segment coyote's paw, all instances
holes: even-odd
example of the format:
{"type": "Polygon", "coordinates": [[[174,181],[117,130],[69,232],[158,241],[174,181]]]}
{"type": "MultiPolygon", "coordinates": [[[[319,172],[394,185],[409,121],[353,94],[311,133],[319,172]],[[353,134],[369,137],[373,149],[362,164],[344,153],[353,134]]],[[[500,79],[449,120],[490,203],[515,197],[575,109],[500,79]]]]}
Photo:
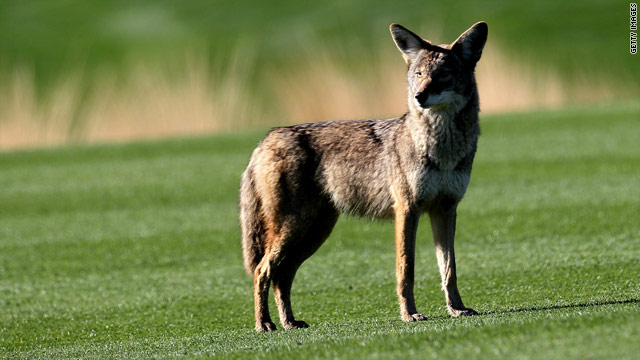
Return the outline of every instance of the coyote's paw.
{"type": "Polygon", "coordinates": [[[478,312],[473,309],[469,308],[464,308],[456,309],[452,307],[447,307],[448,311],[452,317],[471,316],[478,315],[478,312]]]}
{"type": "Polygon", "coordinates": [[[283,326],[286,329],[294,329],[307,328],[310,326],[304,321],[296,320],[292,320],[294,321],[284,323],[283,326]]]}
{"type": "Polygon", "coordinates": [[[275,331],[277,328],[275,324],[271,321],[262,321],[264,322],[260,322],[256,323],[256,331],[258,332],[262,332],[275,331]]]}
{"type": "Polygon", "coordinates": [[[416,313],[412,314],[403,314],[402,319],[403,321],[407,322],[426,321],[427,319],[427,317],[423,314],[419,313],[416,313]]]}

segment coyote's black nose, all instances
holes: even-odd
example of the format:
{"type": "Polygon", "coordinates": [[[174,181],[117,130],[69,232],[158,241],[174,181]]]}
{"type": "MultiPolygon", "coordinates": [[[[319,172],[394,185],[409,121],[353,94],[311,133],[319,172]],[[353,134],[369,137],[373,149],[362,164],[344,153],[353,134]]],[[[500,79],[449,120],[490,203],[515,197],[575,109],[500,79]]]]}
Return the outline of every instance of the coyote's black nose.
{"type": "Polygon", "coordinates": [[[426,91],[423,91],[416,93],[415,98],[420,104],[425,104],[428,98],[428,92],[426,91]]]}

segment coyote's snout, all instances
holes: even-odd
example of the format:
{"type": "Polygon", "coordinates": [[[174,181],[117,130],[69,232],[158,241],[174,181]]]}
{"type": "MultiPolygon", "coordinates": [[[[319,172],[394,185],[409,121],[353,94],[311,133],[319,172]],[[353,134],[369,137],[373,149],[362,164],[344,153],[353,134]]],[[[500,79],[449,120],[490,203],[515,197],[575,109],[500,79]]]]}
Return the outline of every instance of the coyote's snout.
{"type": "Polygon", "coordinates": [[[454,242],[457,205],[465,193],[469,181],[479,133],[478,115],[479,105],[474,70],[487,38],[488,29],[484,21],[474,25],[451,44],[433,45],[400,25],[391,24],[391,33],[408,66],[408,113],[396,119],[319,122],[273,129],[254,151],[248,166],[243,174],[240,192],[240,217],[245,268],[254,278],[255,323],[257,331],[276,330],[268,309],[269,287],[272,283],[282,325],[286,329],[307,327],[307,323],[295,319],[291,308],[290,291],[295,274],[302,262],[314,253],[330,234],[339,214],[345,212],[372,218],[394,218],[395,228],[397,293],[403,321],[419,321],[427,318],[416,310],[413,291],[415,240],[419,217],[425,211],[429,215],[447,307],[452,316],[473,315],[475,311],[464,306],[457,287],[454,242]]]}

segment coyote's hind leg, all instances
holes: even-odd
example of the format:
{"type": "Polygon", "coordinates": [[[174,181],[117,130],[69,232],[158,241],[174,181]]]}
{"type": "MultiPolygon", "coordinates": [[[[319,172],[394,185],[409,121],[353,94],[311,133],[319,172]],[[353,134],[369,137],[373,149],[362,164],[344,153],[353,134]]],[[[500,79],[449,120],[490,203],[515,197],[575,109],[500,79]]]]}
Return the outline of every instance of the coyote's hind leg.
{"type": "Polygon", "coordinates": [[[327,204],[319,212],[315,214],[315,219],[311,219],[307,218],[307,223],[299,234],[295,240],[287,241],[287,245],[282,250],[284,254],[282,262],[278,264],[273,274],[273,286],[275,299],[277,304],[282,325],[285,329],[305,328],[309,325],[303,321],[295,319],[293,313],[290,300],[292,283],[299,266],[319,248],[329,235],[338,217],[338,213],[327,204]]]}

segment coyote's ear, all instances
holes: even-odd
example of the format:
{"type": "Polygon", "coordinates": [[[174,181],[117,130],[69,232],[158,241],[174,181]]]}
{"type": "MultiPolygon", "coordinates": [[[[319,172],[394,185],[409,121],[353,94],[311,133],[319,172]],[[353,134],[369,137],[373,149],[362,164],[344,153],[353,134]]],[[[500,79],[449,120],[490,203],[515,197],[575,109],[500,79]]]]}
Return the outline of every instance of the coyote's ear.
{"type": "Polygon", "coordinates": [[[390,24],[390,30],[392,37],[398,48],[402,53],[406,63],[409,64],[416,59],[420,51],[428,48],[430,44],[409,30],[398,24],[390,24]]]}
{"type": "Polygon", "coordinates": [[[462,34],[451,46],[452,51],[458,55],[462,60],[473,67],[481,57],[482,51],[487,39],[488,33],[488,25],[484,22],[478,22],[462,34]]]}

